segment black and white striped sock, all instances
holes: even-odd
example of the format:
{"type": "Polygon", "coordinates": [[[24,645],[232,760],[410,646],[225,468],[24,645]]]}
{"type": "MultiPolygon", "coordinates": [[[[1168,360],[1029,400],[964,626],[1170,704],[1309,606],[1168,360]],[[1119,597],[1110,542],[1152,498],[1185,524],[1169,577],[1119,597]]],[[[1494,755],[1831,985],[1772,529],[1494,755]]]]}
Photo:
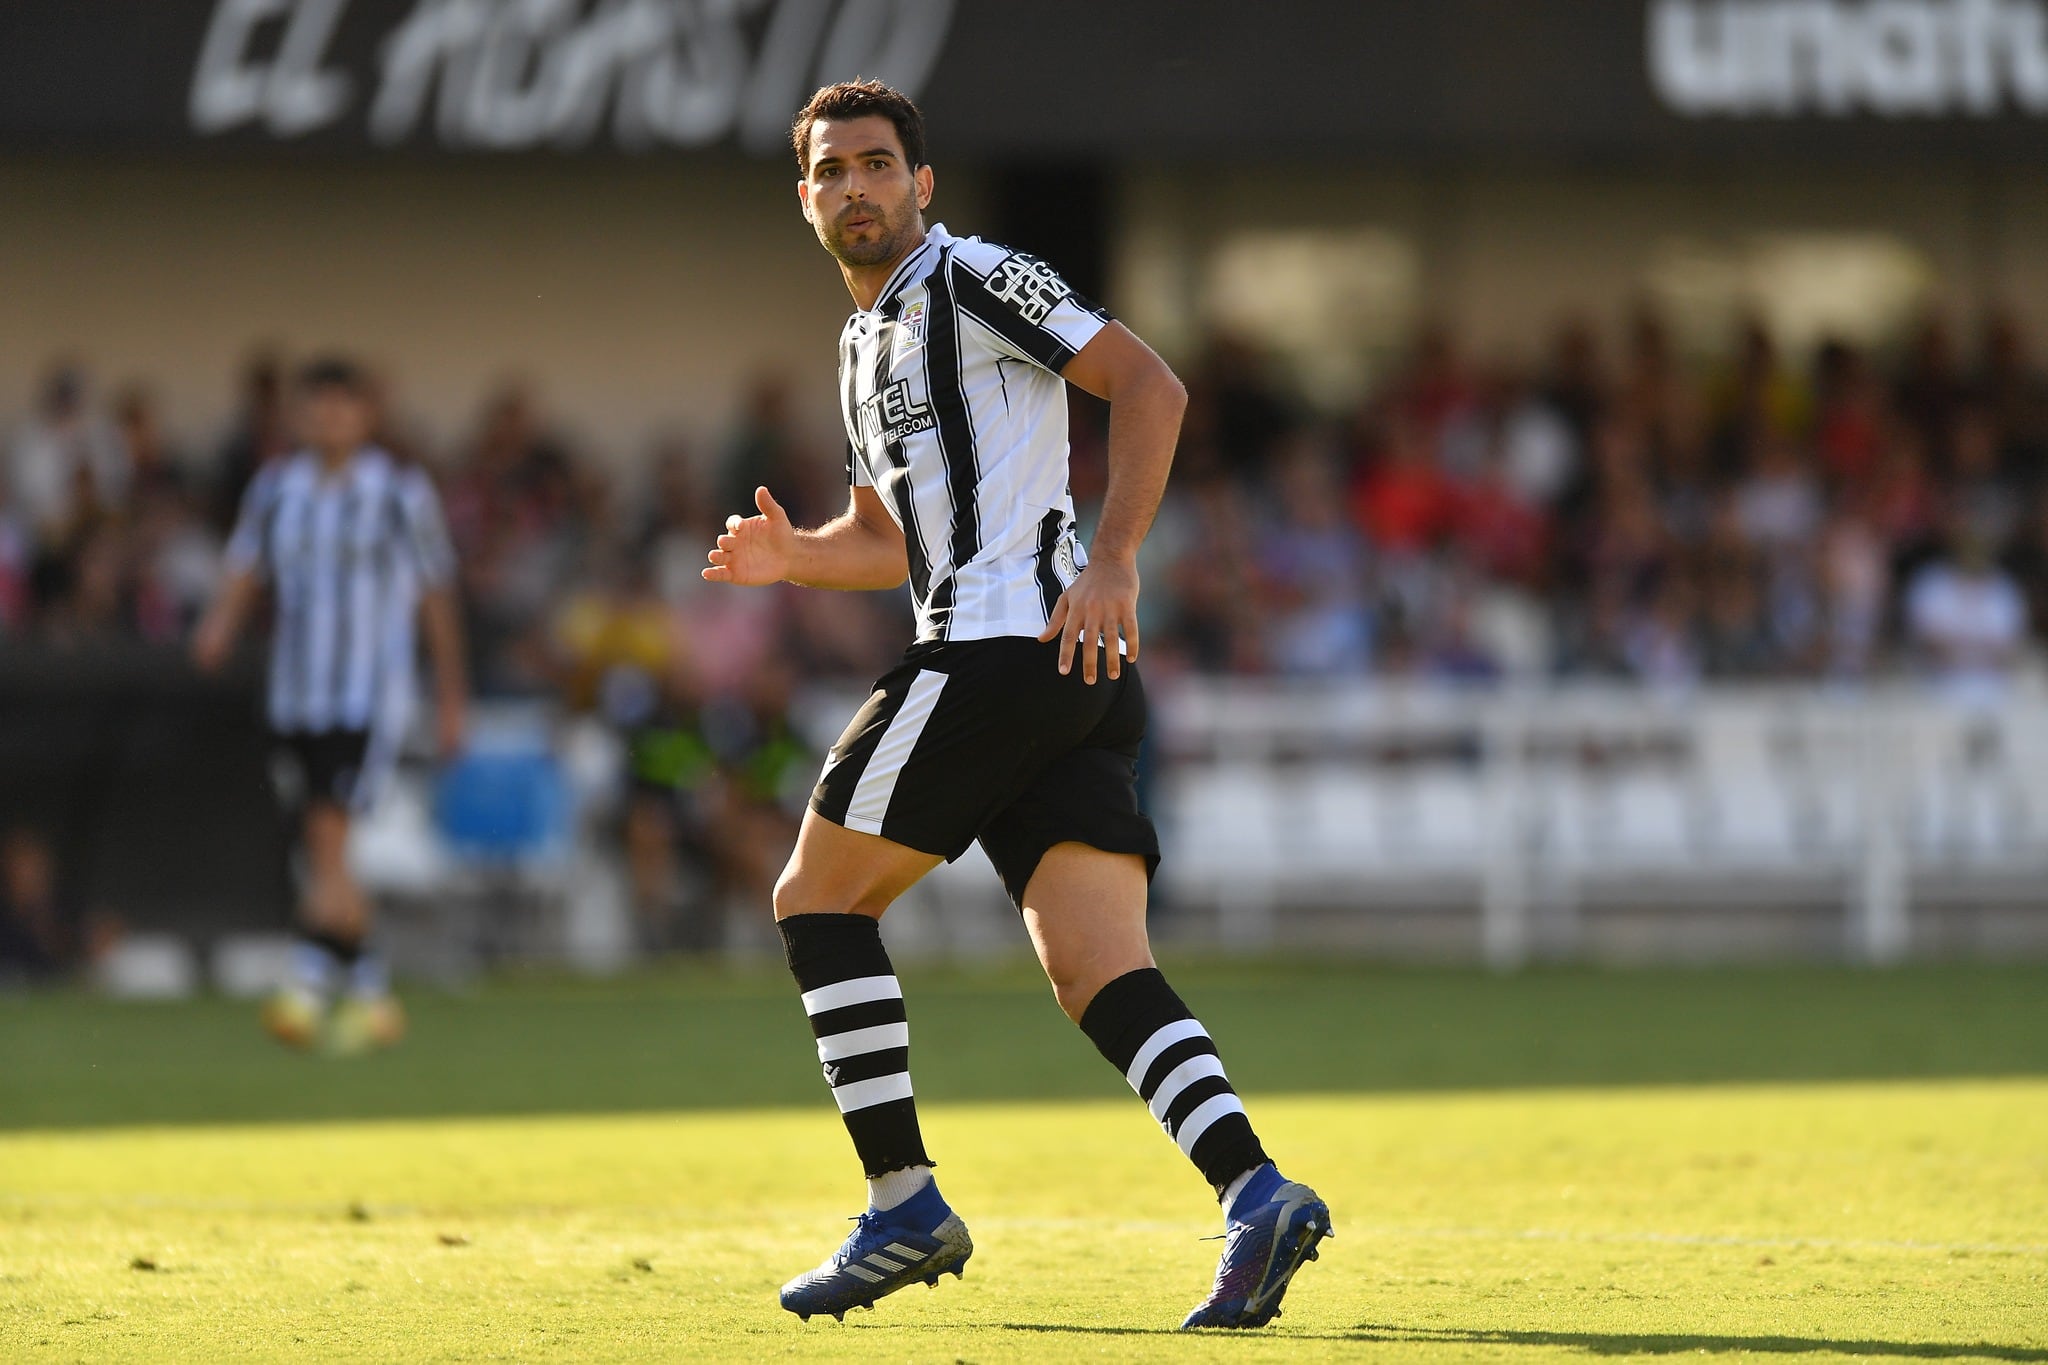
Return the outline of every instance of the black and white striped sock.
{"type": "Polygon", "coordinates": [[[870,1180],[907,1167],[929,1166],[918,1124],[908,1066],[908,1026],[902,993],[873,917],[857,914],[794,915],[778,921],[790,968],[796,979],[817,1043],[821,1067],[870,1180]]]}
{"type": "Polygon", "coordinates": [[[1220,1194],[1242,1175],[1268,1160],[1240,1101],[1227,1078],[1212,1039],[1155,967],[1121,975],[1101,989],[1085,1010],[1079,1025],[1102,1054],[1123,1074],[1155,1118],[1220,1194]]]}

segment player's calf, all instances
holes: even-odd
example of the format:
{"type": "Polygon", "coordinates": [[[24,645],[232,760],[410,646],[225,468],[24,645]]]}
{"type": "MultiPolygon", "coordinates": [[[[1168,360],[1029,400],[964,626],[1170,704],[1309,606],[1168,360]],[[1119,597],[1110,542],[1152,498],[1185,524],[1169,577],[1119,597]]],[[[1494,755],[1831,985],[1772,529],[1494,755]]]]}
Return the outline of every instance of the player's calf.
{"type": "Polygon", "coordinates": [[[784,1307],[804,1318],[823,1312],[837,1317],[917,1281],[933,1283],[947,1270],[959,1275],[973,1248],[965,1227],[938,1192],[922,1140],[909,1073],[907,1019],[901,990],[873,917],[851,913],[799,913],[777,920],[816,1040],[819,1061],[868,1178],[869,1206],[844,1244],[818,1268],[789,1282],[780,1295],[784,1307]]]}
{"type": "Polygon", "coordinates": [[[1147,967],[1116,977],[1097,992],[1082,1013],[1079,1025],[1106,1058],[1121,1071],[1157,1121],[1214,1188],[1227,1218],[1226,1248],[1212,1293],[1183,1326],[1259,1326],[1276,1316],[1288,1282],[1330,1229],[1329,1209],[1309,1188],[1285,1180],[1270,1162],[1223,1067],[1212,1039],[1156,968],[1147,967]]]}

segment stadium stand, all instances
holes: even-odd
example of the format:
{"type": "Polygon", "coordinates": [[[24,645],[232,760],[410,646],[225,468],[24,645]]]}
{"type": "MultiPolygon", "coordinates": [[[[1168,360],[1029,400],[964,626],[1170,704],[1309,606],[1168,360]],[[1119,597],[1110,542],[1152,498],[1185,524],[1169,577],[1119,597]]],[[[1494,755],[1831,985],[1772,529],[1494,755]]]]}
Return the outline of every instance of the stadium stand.
{"type": "MultiPolygon", "coordinates": [[[[2048,847],[2035,648],[2048,606],[2048,385],[2014,322],[1994,312],[1966,351],[1933,315],[1891,353],[1830,341],[1797,365],[1755,324],[1721,357],[1680,358],[1654,316],[1632,318],[1617,352],[1580,323],[1560,324],[1548,362],[1525,371],[1473,364],[1433,329],[1349,411],[1311,412],[1242,343],[1220,335],[1185,369],[1193,396],[1174,482],[1145,553],[1145,668],[1166,715],[1148,779],[1174,849],[1167,887],[1185,932],[1491,957],[1649,951],[1602,913],[1740,890],[1700,951],[1899,953],[2035,941],[2020,911],[2048,847]],[[1979,905],[2001,908],[1904,924],[1906,904],[1979,905]]],[[[390,411],[386,443],[435,472],[458,544],[474,676],[487,701],[536,702],[610,737],[613,797],[576,825],[580,838],[641,841],[627,890],[643,947],[713,948],[761,893],[830,734],[817,699],[880,670],[905,613],[892,594],[705,593],[694,571],[735,489],[764,477],[808,520],[836,505],[837,461],[802,429],[772,377],[744,396],[719,440],[665,438],[638,461],[556,431],[534,391],[512,384],[487,397],[472,434],[436,448],[390,411]]],[[[0,643],[77,695],[76,672],[117,648],[122,686],[189,696],[218,725],[224,698],[187,683],[178,646],[209,590],[240,485],[286,444],[279,356],[260,354],[240,381],[240,410],[204,460],[169,435],[142,381],[109,402],[75,361],[54,361],[33,408],[12,422],[0,490],[0,643]]],[[[1086,524],[1104,482],[1100,412],[1084,402],[1074,412],[1075,487],[1086,524]]],[[[393,889],[446,879],[462,867],[442,821],[438,854],[386,838],[393,889]]],[[[118,842],[91,801],[76,801],[55,834],[70,863],[118,842]]],[[[242,873],[237,911],[197,932],[259,927],[277,875],[242,873]]],[[[100,906],[151,920],[120,876],[100,906]]],[[[33,793],[10,792],[9,813],[33,814],[33,793]]],[[[25,663],[8,673],[17,694],[39,674],[25,663]]]]}

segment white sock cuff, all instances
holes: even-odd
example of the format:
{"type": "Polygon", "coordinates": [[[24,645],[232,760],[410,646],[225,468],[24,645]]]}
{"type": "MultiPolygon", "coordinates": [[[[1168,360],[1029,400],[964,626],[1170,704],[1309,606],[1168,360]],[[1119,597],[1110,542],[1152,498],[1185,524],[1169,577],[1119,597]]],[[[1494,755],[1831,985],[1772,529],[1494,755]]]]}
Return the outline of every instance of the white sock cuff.
{"type": "Polygon", "coordinates": [[[921,1191],[933,1179],[930,1167],[920,1165],[903,1168],[868,1180],[870,1209],[883,1211],[896,1207],[921,1191]]]}

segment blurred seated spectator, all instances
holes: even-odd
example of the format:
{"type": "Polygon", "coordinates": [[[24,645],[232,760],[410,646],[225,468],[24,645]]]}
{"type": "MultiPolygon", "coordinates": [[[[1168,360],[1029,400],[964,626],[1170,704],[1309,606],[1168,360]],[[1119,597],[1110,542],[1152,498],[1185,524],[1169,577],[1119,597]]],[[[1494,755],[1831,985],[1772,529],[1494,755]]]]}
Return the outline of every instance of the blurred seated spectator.
{"type": "Polygon", "coordinates": [[[166,493],[183,493],[189,479],[181,454],[172,447],[163,427],[160,410],[152,391],[140,384],[131,384],[122,390],[114,404],[116,431],[129,463],[127,496],[139,499],[166,493]]]}
{"type": "Polygon", "coordinates": [[[1465,484],[1454,491],[1451,522],[1454,544],[1462,561],[1477,567],[1491,581],[1533,588],[1543,584],[1551,548],[1552,527],[1543,506],[1527,497],[1516,483],[1505,455],[1495,455],[1465,484]]]}
{"type": "Polygon", "coordinates": [[[274,347],[262,346],[251,353],[241,375],[239,405],[215,457],[208,520],[218,538],[225,538],[233,528],[246,488],[264,463],[289,451],[293,443],[284,404],[284,360],[274,347]]]}
{"type": "Polygon", "coordinates": [[[629,792],[623,831],[641,945],[650,952],[715,950],[726,942],[731,904],[767,906],[776,876],[793,846],[820,759],[797,735],[788,717],[794,677],[779,661],[751,676],[744,693],[699,700],[679,676],[658,693],[645,694],[646,709],[636,717],[614,716],[629,728],[629,792]]]}
{"type": "Polygon", "coordinates": [[[1657,690],[1684,690],[1699,682],[1705,663],[1696,626],[1697,594],[1693,585],[1683,574],[1667,574],[1646,609],[1637,612],[1623,635],[1624,656],[1635,679],[1657,690]]]}
{"type": "Polygon", "coordinates": [[[488,695],[538,692],[546,688],[546,634],[563,585],[577,582],[588,538],[579,462],[543,420],[531,387],[514,380],[501,387],[484,408],[477,431],[449,478],[445,500],[467,615],[465,636],[470,652],[470,673],[479,692],[488,695]]]}
{"type": "Polygon", "coordinates": [[[1398,414],[1388,415],[1379,449],[1366,463],[1354,487],[1351,501],[1354,520],[1378,553],[1397,557],[1419,553],[1435,545],[1451,529],[1456,509],[1455,490],[1437,466],[1436,453],[1422,427],[1398,414]]]}
{"type": "MultiPolygon", "coordinates": [[[[1920,320],[1908,344],[1906,356],[1894,388],[1893,400],[1899,416],[1932,443],[1939,443],[1948,434],[1958,407],[1967,397],[1967,387],[1955,354],[1952,334],[1944,318],[1931,311],[1920,320]]],[[[1948,451],[1937,450],[1944,458],[1948,451]]]]}
{"type": "Polygon", "coordinates": [[[711,822],[720,894],[716,903],[722,911],[734,901],[763,911],[769,906],[775,880],[788,859],[822,759],[801,738],[789,719],[796,677],[779,659],[751,674],[742,690],[705,707],[705,735],[719,766],[720,780],[711,822]]]}
{"type": "Polygon", "coordinates": [[[1472,404],[1475,397],[1475,382],[1465,369],[1450,331],[1441,321],[1431,321],[1419,329],[1411,347],[1405,371],[1396,378],[1391,388],[1399,395],[1401,418],[1419,428],[1433,441],[1441,437],[1447,424],[1472,404]]]}
{"type": "Polygon", "coordinates": [[[1818,409],[1814,424],[1813,440],[1822,474],[1838,486],[1867,479],[1875,473],[1880,459],[1885,429],[1885,392],[1862,352],[1839,339],[1824,341],[1815,361],[1815,382],[1818,409]]]}
{"type": "Polygon", "coordinates": [[[1454,478],[1470,478],[1495,467],[1506,484],[1521,501],[1538,506],[1550,506],[1560,497],[1576,473],[1580,458],[1573,428],[1513,370],[1499,366],[1481,376],[1472,393],[1471,401],[1450,415],[1440,436],[1441,466],[1454,478]]]}
{"type": "Polygon", "coordinates": [[[90,409],[84,372],[71,363],[61,362],[47,375],[34,412],[16,429],[9,447],[6,473],[15,512],[38,543],[45,547],[66,545],[77,535],[80,525],[95,518],[102,509],[119,505],[126,496],[130,471],[128,454],[115,427],[90,409]]]}
{"type": "Polygon", "coordinates": [[[2048,378],[2032,364],[2024,332],[2011,312],[1995,311],[1985,320],[1982,336],[1982,352],[1975,389],[1978,401],[1991,412],[2004,440],[2000,460],[2008,473],[2038,487],[2048,472],[2048,378]]]}
{"type": "Polygon", "coordinates": [[[1473,584],[1462,576],[1446,585],[1435,620],[1431,623],[1418,653],[1419,675],[1430,681],[1457,686],[1474,686],[1498,682],[1504,670],[1493,644],[1483,636],[1478,624],[1478,602],[1473,584]]]}
{"type": "Polygon", "coordinates": [[[1181,550],[1168,572],[1172,610],[1166,621],[1166,639],[1145,646],[1150,651],[1177,647],[1182,661],[1199,671],[1215,673],[1257,673],[1266,667],[1261,604],[1258,598],[1257,537],[1242,487],[1220,471],[1204,474],[1197,470],[1180,487],[1186,500],[1179,514],[1181,550]]]}
{"type": "Polygon", "coordinates": [[[1728,564],[1707,577],[1705,605],[1701,624],[1700,665],[1706,676],[1726,680],[1755,680],[1777,672],[1782,663],[1765,612],[1764,599],[1755,569],[1747,563],[1728,564]]]}
{"type": "Polygon", "coordinates": [[[1962,526],[1952,535],[1950,554],[1921,568],[1907,586],[1906,617],[1909,632],[1926,674],[1938,693],[1962,705],[1997,702],[2004,694],[2025,637],[2027,616],[2025,600],[2012,578],[1994,563],[1985,537],[1973,527],[1962,526]]]}
{"type": "Polygon", "coordinates": [[[59,897],[54,856],[45,838],[36,830],[22,825],[0,835],[0,988],[50,981],[68,974],[81,959],[76,921],[59,897]]]}
{"type": "Polygon", "coordinates": [[[1882,539],[1862,510],[1868,498],[1857,498],[1840,509],[1824,530],[1819,550],[1818,575],[1822,609],[1820,666],[1825,675],[1840,682],[1868,676],[1877,660],[1890,586],[1890,570],[1882,539]]]}
{"type": "Polygon", "coordinates": [[[1367,544],[1344,517],[1341,490],[1333,461],[1320,435],[1298,436],[1278,469],[1276,514],[1269,532],[1260,538],[1259,568],[1270,658],[1277,672],[1294,676],[1331,676],[1364,671],[1371,658],[1371,626],[1366,596],[1367,544]]]}
{"type": "Polygon", "coordinates": [[[1552,335],[1548,370],[1541,389],[1547,404],[1564,418],[1582,447],[1609,409],[1610,391],[1596,330],[1588,318],[1578,314],[1564,319],[1552,335]]]}
{"type": "Polygon", "coordinates": [[[1776,342],[1760,318],[1753,315],[1741,321],[1732,366],[1712,385],[1710,409],[1714,415],[1712,443],[1714,462],[1719,470],[1730,473],[1741,469],[1747,456],[1758,443],[1790,438],[1809,428],[1809,397],[1800,378],[1782,363],[1776,342]]]}
{"type": "Polygon", "coordinates": [[[1927,456],[1926,440],[1915,430],[1903,423],[1892,423],[1866,506],[1873,528],[1888,548],[1895,577],[1902,580],[1937,549],[1938,492],[1927,456]]]}
{"type": "Polygon", "coordinates": [[[573,708],[579,710],[606,709],[614,688],[643,686],[625,679],[639,676],[658,686],[686,665],[686,652],[676,622],[666,603],[654,591],[645,564],[613,551],[592,571],[590,584],[568,596],[556,613],[553,629],[558,689],[573,708]]]}
{"type": "Polygon", "coordinates": [[[1186,424],[1212,444],[1226,471],[1241,480],[1255,481],[1266,477],[1269,458],[1295,427],[1291,407],[1265,373],[1264,361],[1256,349],[1227,332],[1211,335],[1205,349],[1186,379],[1191,395],[1186,424]]]}
{"type": "Polygon", "coordinates": [[[2002,466],[2000,429],[1990,409],[1980,405],[1961,405],[1951,423],[1947,441],[1950,467],[1946,485],[1948,515],[1971,526],[1983,537],[1994,554],[2002,553],[2017,530],[2023,510],[2021,491],[2002,466]]]}
{"type": "Polygon", "coordinates": [[[754,514],[756,487],[770,487],[798,526],[816,526],[845,509],[846,493],[841,467],[812,449],[792,419],[788,380],[778,372],[759,374],[747,387],[738,421],[722,443],[713,509],[719,526],[730,513],[754,514]],[[824,469],[835,475],[829,484],[819,478],[824,469]]]}
{"type": "Polygon", "coordinates": [[[26,629],[30,610],[31,575],[35,558],[31,539],[25,527],[12,513],[5,481],[0,479],[0,639],[19,634],[26,629]]]}
{"type": "Polygon", "coordinates": [[[1744,538],[1765,551],[1794,550],[1810,541],[1819,524],[1822,512],[1821,490],[1806,466],[1799,448],[1790,440],[1775,437],[1760,439],[1752,448],[1748,471],[1735,491],[1735,513],[1744,538]]]}
{"type": "Polygon", "coordinates": [[[2020,588],[2028,603],[2031,632],[2037,636],[2048,636],[2048,488],[2033,497],[2026,511],[2025,520],[2018,529],[2004,557],[2004,567],[2020,588]]]}

